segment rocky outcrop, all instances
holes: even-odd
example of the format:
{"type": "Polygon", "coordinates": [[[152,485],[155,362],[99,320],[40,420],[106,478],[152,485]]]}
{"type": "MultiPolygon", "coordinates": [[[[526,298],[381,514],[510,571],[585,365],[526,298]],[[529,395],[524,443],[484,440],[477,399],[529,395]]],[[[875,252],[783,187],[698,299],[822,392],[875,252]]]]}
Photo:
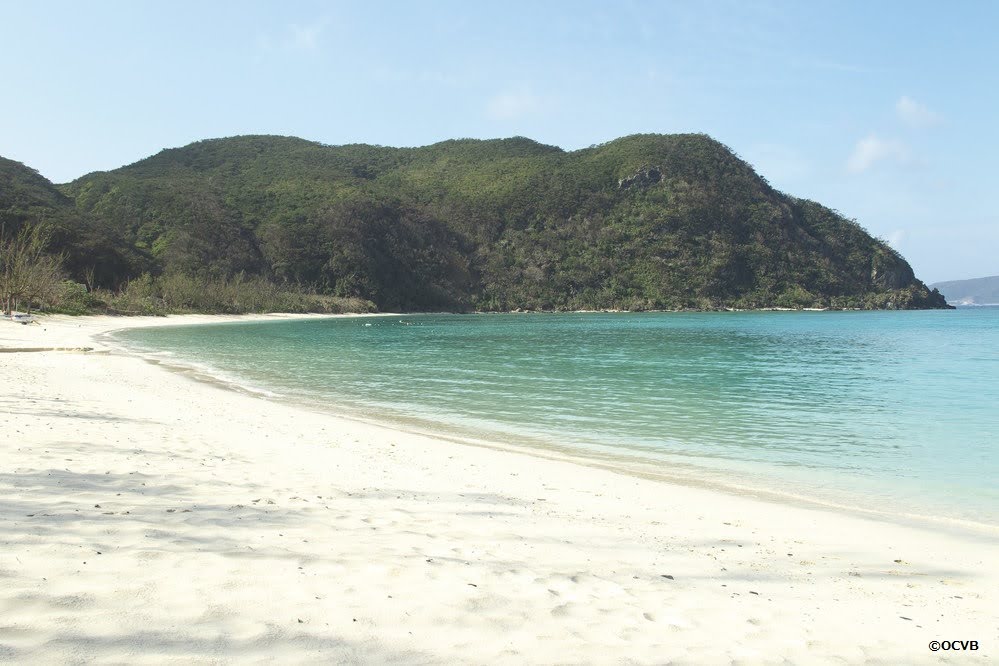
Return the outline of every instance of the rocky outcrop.
{"type": "Polygon", "coordinates": [[[871,284],[878,289],[887,290],[898,290],[915,283],[915,275],[907,262],[899,258],[880,255],[876,255],[872,260],[871,275],[871,284]]]}
{"type": "Polygon", "coordinates": [[[630,177],[620,179],[618,185],[620,189],[628,189],[634,187],[645,189],[662,181],[662,173],[659,168],[652,167],[641,170],[630,177]]]}

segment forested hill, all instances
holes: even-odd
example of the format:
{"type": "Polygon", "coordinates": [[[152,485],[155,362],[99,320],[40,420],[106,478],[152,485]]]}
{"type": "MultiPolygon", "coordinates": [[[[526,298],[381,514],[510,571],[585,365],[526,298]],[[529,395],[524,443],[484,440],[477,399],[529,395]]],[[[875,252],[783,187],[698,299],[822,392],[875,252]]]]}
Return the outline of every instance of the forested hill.
{"type": "Polygon", "coordinates": [[[80,213],[77,209],[74,201],[36,171],[18,162],[0,157],[0,240],[14,237],[23,227],[42,226],[46,230],[50,248],[53,252],[65,254],[65,267],[71,276],[79,278],[89,270],[95,270],[100,280],[108,284],[125,279],[148,261],[142,252],[138,251],[99,217],[80,213]]]}
{"type": "Polygon", "coordinates": [[[115,171],[90,174],[55,190],[32,171],[30,178],[50,198],[17,210],[57,210],[72,271],[101,261],[98,280],[110,287],[145,273],[218,280],[244,274],[335,295],[368,298],[383,310],[640,309],[821,306],[879,308],[942,307],[945,301],[915,278],[907,262],[891,248],[827,207],[779,193],[725,146],[704,135],[635,135],[571,153],[524,138],[448,141],[420,148],[391,148],[365,145],[329,146],[290,137],[250,136],[208,140],[169,150],[115,171]]]}
{"type": "Polygon", "coordinates": [[[949,303],[957,305],[999,305],[999,276],[991,276],[981,278],[941,282],[931,285],[940,291],[949,303]]]}

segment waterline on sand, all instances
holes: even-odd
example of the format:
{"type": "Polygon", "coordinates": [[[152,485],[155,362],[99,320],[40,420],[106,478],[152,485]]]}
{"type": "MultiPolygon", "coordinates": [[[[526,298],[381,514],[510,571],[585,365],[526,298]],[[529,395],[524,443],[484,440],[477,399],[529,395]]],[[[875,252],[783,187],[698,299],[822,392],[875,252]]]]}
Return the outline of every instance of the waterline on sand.
{"type": "Polygon", "coordinates": [[[975,358],[975,375],[967,372],[960,357],[941,359],[933,339],[946,339],[951,350],[968,350],[968,339],[989,333],[992,321],[942,313],[748,313],[744,314],[642,315],[385,316],[364,321],[350,319],[140,331],[120,336],[124,345],[150,353],[170,352],[208,374],[220,374],[226,381],[367,421],[488,445],[546,451],[643,473],[761,491],[893,515],[918,515],[995,525],[999,501],[989,472],[989,402],[995,402],[995,389],[985,381],[992,358],[975,358]],[[956,414],[946,392],[968,396],[956,414]]]}

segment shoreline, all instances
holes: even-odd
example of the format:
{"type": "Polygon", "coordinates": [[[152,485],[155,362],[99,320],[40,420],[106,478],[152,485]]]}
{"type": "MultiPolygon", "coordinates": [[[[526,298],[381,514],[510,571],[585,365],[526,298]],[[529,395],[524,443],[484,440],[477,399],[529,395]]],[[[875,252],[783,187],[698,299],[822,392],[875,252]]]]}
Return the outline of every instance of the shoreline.
{"type": "MultiPolygon", "coordinates": [[[[692,463],[675,454],[664,454],[659,458],[640,449],[621,451],[588,449],[531,438],[530,443],[519,443],[497,433],[474,433],[457,425],[418,418],[368,416],[340,405],[334,405],[300,395],[288,396],[227,376],[223,369],[199,367],[130,348],[112,338],[114,333],[134,326],[107,329],[95,335],[94,340],[109,347],[116,353],[139,358],[149,363],[208,384],[250,395],[278,401],[313,412],[406,434],[435,438],[463,446],[472,446],[580,465],[644,479],[719,492],[735,497],[750,497],[764,501],[835,512],[902,525],[940,529],[999,538],[999,524],[953,515],[923,511],[903,511],[900,506],[877,508],[863,505],[871,498],[856,490],[837,489],[821,494],[807,494],[800,479],[794,488],[776,489],[771,483],[781,481],[779,471],[764,464],[744,460],[734,461],[734,467],[711,467],[704,464],[700,456],[692,456],[692,463]],[[749,474],[756,483],[746,482],[744,474],[749,474]]],[[[407,316],[398,312],[325,315],[179,315],[164,326],[289,320],[298,319],[407,316]],[[208,321],[186,321],[186,317],[209,317],[208,321]]]]}
{"type": "MultiPolygon", "coordinates": [[[[19,661],[86,659],[138,662],[278,659],[339,661],[638,662],[751,662],[877,659],[897,663],[932,663],[927,641],[960,637],[981,642],[980,651],[962,654],[962,661],[986,661],[997,653],[999,550],[995,539],[683,485],[516,450],[488,448],[362,422],[229,390],[121,354],[44,352],[0,354],[0,379],[12,417],[0,446],[9,465],[0,479],[0,575],[6,583],[0,590],[0,659],[19,661]]],[[[193,316],[159,318],[47,318],[39,325],[0,328],[0,346],[107,346],[93,336],[124,327],[272,320],[291,317],[193,316]]]]}

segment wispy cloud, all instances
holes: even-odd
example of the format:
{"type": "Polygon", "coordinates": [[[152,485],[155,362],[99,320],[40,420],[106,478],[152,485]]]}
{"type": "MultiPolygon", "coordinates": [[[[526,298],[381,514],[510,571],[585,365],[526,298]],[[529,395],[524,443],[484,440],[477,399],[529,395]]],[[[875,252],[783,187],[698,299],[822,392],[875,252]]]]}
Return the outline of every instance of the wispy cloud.
{"type": "Polygon", "coordinates": [[[384,82],[417,84],[454,87],[468,84],[474,80],[474,76],[459,70],[431,69],[433,68],[413,69],[402,67],[391,67],[380,63],[371,69],[369,74],[373,79],[384,82]]]}
{"type": "Polygon", "coordinates": [[[903,142],[893,139],[883,139],[873,133],[857,142],[847,164],[848,170],[855,173],[860,173],[868,170],[880,162],[888,161],[903,164],[911,161],[911,154],[909,148],[903,142]]]}
{"type": "Polygon", "coordinates": [[[795,67],[853,74],[875,74],[884,73],[888,70],[882,67],[855,63],[816,59],[810,59],[808,60],[792,60],[791,63],[795,67]]]}
{"type": "Polygon", "coordinates": [[[322,46],[323,34],[329,24],[328,17],[323,17],[306,24],[293,24],[277,27],[273,33],[257,35],[257,47],[259,52],[264,55],[290,51],[307,52],[311,53],[318,52],[322,46]]]}
{"type": "Polygon", "coordinates": [[[511,120],[539,112],[544,107],[543,100],[527,88],[502,92],[489,99],[486,107],[486,115],[493,120],[511,120]]]}
{"type": "Polygon", "coordinates": [[[295,24],[289,25],[289,33],[287,44],[291,48],[299,50],[312,52],[318,50],[322,34],[326,27],[328,22],[326,18],[321,18],[305,25],[295,24]]]}
{"type": "Polygon", "coordinates": [[[897,116],[906,124],[914,128],[924,128],[939,124],[942,120],[941,116],[924,105],[907,96],[902,96],[896,103],[895,108],[897,116]]]}
{"type": "Polygon", "coordinates": [[[901,245],[908,235],[906,229],[895,229],[887,235],[885,239],[890,246],[897,250],[901,249],[901,245]]]}

